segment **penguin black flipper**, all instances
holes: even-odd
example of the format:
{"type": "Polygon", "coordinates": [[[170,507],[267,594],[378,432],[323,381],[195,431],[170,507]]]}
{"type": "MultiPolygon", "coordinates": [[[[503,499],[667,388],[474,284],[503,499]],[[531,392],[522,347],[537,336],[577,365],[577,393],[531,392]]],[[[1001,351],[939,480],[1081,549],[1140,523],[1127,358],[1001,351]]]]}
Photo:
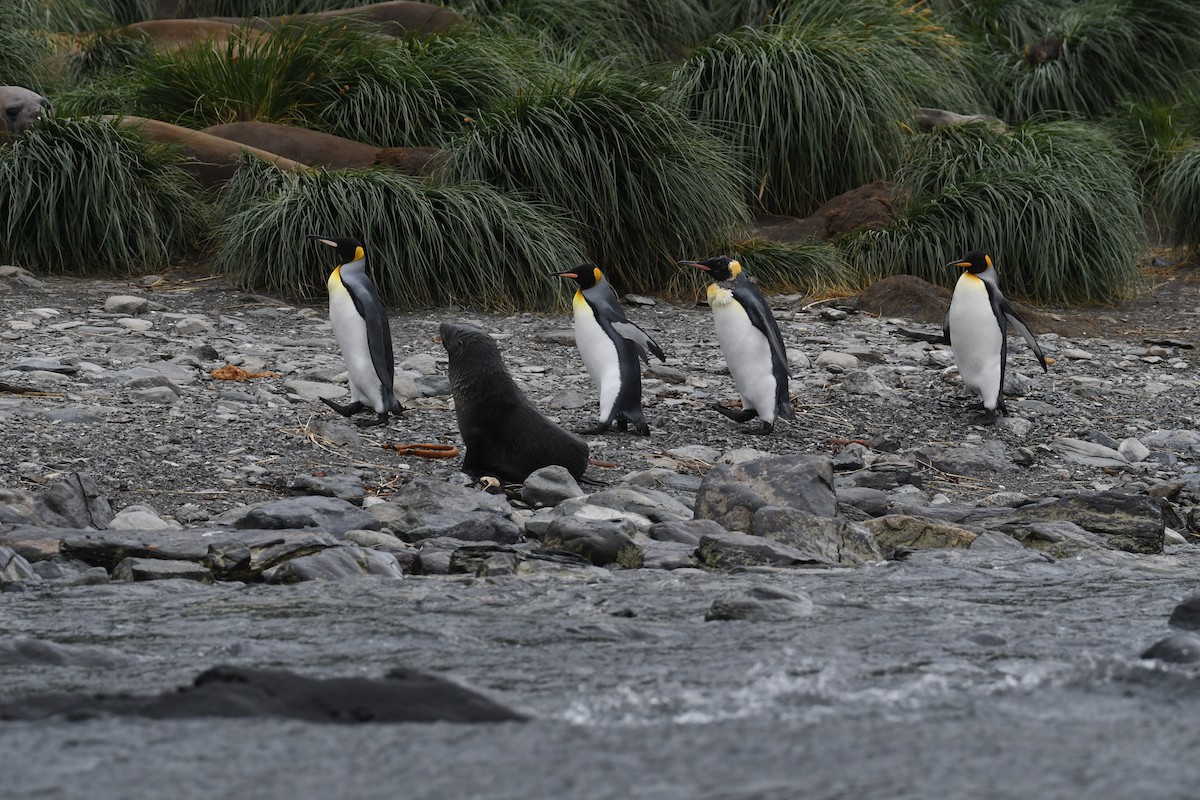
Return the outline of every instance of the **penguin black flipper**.
{"type": "Polygon", "coordinates": [[[740,304],[753,326],[762,333],[769,343],[773,371],[775,375],[778,389],[776,400],[777,416],[788,419],[794,419],[795,415],[787,389],[789,374],[787,366],[786,348],[776,321],[765,298],[744,274],[739,274],[733,281],[730,289],[736,302],[740,304]]]}
{"type": "Polygon", "coordinates": [[[637,346],[641,360],[650,363],[646,354],[647,349],[662,361],[666,360],[665,354],[659,345],[642,329],[634,323],[627,320],[614,321],[610,323],[614,331],[637,346]]]}
{"type": "Polygon", "coordinates": [[[1000,332],[999,382],[996,401],[996,411],[1007,414],[1007,409],[1004,399],[1004,390],[1007,362],[1007,349],[1008,345],[1007,328],[1007,318],[1003,309],[1007,302],[998,288],[988,281],[982,281],[987,293],[995,320],[1000,332]]]}
{"type": "Polygon", "coordinates": [[[951,334],[949,320],[949,312],[943,317],[942,328],[942,332],[945,345],[952,345],[951,338],[951,334]]]}
{"type": "Polygon", "coordinates": [[[1022,336],[1029,345],[1042,366],[1044,372],[1048,372],[1048,367],[1046,359],[1031,329],[1006,299],[1001,295],[999,299],[999,308],[1005,318],[1022,336]]]}
{"type": "Polygon", "coordinates": [[[404,409],[394,394],[394,363],[393,344],[386,312],[374,289],[365,275],[348,274],[343,272],[340,277],[358,312],[365,322],[368,347],[374,368],[381,385],[385,406],[390,412],[400,414],[404,409]]]}

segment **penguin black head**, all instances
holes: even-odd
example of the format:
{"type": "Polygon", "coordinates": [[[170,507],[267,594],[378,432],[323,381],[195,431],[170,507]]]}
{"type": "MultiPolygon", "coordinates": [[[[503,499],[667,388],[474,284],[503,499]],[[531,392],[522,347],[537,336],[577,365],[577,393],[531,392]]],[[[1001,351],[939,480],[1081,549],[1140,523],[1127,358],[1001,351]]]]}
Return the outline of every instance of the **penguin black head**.
{"type": "Polygon", "coordinates": [[[308,238],[335,248],[340,264],[346,264],[365,257],[365,250],[361,242],[353,238],[328,238],[309,234],[308,238]]]}
{"type": "Polygon", "coordinates": [[[975,274],[979,274],[991,269],[993,265],[991,257],[982,250],[973,250],[961,258],[946,265],[948,267],[965,269],[975,274]]]}
{"type": "Polygon", "coordinates": [[[723,255],[710,258],[704,261],[697,262],[693,261],[679,261],[678,264],[682,266],[690,266],[706,271],[713,280],[717,282],[727,281],[737,277],[742,272],[740,261],[723,255]]]}
{"type": "Polygon", "coordinates": [[[579,285],[580,289],[586,290],[591,288],[604,279],[603,274],[599,267],[591,263],[585,263],[573,269],[550,274],[553,276],[575,279],[579,285]]]}

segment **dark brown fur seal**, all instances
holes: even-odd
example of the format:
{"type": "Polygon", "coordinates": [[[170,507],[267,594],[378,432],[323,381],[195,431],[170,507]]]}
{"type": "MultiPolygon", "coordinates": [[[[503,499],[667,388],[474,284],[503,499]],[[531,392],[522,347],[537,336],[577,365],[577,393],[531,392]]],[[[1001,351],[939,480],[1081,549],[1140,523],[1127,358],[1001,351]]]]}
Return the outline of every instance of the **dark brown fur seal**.
{"type": "Polygon", "coordinates": [[[449,376],[459,427],[465,446],[462,470],[473,477],[491,475],[510,482],[523,482],[531,472],[549,465],[561,465],[579,479],[587,467],[588,448],[586,443],[542,415],[524,395],[508,374],[495,341],[483,330],[467,324],[441,323],[439,333],[449,356],[449,376]]]}

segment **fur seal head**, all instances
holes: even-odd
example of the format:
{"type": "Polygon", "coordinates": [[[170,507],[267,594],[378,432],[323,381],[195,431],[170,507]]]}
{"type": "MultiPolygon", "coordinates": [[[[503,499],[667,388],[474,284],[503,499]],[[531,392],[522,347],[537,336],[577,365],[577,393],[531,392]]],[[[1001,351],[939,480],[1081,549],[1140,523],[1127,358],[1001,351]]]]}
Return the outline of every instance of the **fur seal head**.
{"type": "Polygon", "coordinates": [[[0,130],[15,134],[20,134],[53,112],[53,105],[48,99],[37,93],[23,87],[15,86],[0,86],[0,130]]]}
{"type": "Polygon", "coordinates": [[[562,465],[578,479],[587,468],[588,446],[583,440],[563,429],[542,414],[524,395],[506,370],[495,340],[483,330],[473,325],[457,323],[441,323],[439,330],[440,337],[449,357],[449,378],[460,432],[464,444],[463,471],[475,477],[492,475],[511,482],[523,482],[531,472],[549,465],[562,465]]]}

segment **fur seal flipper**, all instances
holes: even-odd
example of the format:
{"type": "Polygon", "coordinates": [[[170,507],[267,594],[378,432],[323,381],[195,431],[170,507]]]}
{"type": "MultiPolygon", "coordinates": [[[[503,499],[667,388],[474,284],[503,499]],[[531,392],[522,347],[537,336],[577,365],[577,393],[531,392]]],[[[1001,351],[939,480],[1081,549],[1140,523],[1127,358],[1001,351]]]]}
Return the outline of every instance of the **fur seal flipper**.
{"type": "Polygon", "coordinates": [[[449,357],[449,377],[459,428],[465,445],[462,470],[471,476],[493,475],[509,482],[523,482],[531,472],[549,465],[563,465],[575,478],[580,478],[587,467],[588,447],[585,442],[548,419],[528,400],[508,374],[495,341],[483,330],[467,324],[442,323],[439,332],[449,357]]]}

